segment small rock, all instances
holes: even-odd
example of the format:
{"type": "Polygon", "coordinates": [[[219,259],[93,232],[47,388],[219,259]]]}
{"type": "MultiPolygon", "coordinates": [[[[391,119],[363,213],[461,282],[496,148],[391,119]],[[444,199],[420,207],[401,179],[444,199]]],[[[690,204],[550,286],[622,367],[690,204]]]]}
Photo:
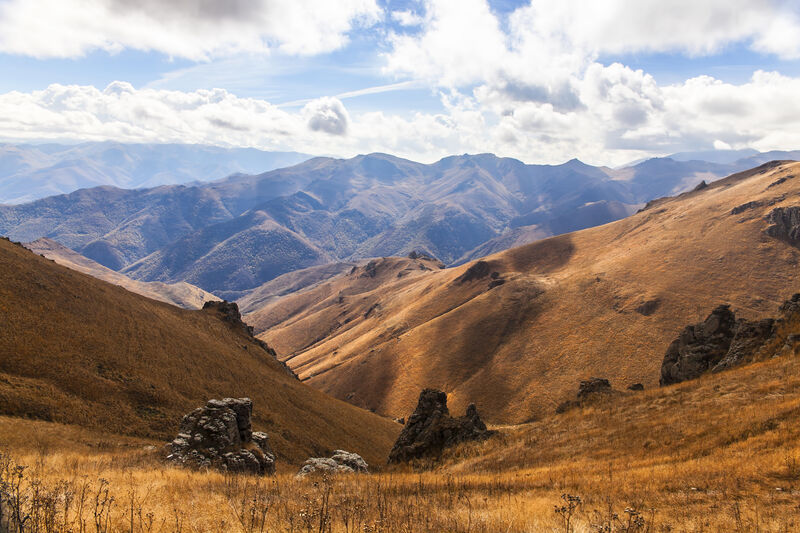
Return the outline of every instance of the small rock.
{"type": "Polygon", "coordinates": [[[644,388],[643,384],[639,383],[635,383],[628,386],[627,389],[631,391],[642,391],[645,389],[644,388]]]}
{"type": "Polygon", "coordinates": [[[298,478],[302,478],[312,474],[368,473],[368,466],[362,457],[354,453],[341,450],[335,450],[331,458],[311,458],[307,459],[296,476],[298,478]]]}

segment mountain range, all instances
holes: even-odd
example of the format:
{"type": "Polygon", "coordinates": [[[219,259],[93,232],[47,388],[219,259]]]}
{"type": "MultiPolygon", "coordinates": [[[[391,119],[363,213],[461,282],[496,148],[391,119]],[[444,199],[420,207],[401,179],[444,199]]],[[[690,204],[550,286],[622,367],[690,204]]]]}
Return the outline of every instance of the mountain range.
{"type": "Polygon", "coordinates": [[[142,281],[187,282],[227,299],[235,299],[283,274],[311,266],[419,251],[452,265],[539,239],[606,223],[628,216],[649,200],[692,188],[703,180],[710,181],[768,159],[800,157],[793,153],[757,154],[729,163],[658,158],[620,169],[590,166],[574,159],[561,165],[528,165],[516,160],[485,154],[448,157],[432,164],[422,164],[383,154],[362,155],[349,159],[315,158],[291,167],[254,175],[235,175],[215,182],[131,190],[102,186],[14,206],[0,206],[0,232],[15,240],[28,241],[48,237],[109,268],[142,281]]]}
{"type": "Polygon", "coordinates": [[[443,269],[409,258],[379,258],[321,282],[248,309],[245,319],[255,327],[257,335],[270,344],[304,381],[329,394],[390,416],[403,416],[412,409],[420,388],[434,387],[448,392],[453,411],[461,411],[474,401],[494,423],[518,423],[544,416],[573,396],[579,382],[598,375],[624,387],[638,382],[648,388],[658,386],[665,349],[686,324],[701,321],[716,304],[731,304],[738,317],[752,320],[772,313],[787,296],[799,291],[800,242],[797,210],[800,205],[800,162],[773,162],[676,196],[652,201],[639,213],[609,224],[549,238],[494,254],[458,267],[443,269]]]}
{"type": "Polygon", "coordinates": [[[163,144],[130,144],[115,142],[89,142],[74,145],[54,144],[0,144],[0,203],[18,204],[57,194],[69,193],[82,188],[106,185],[130,189],[198,181],[203,182],[223,178],[235,173],[255,173],[291,165],[307,160],[310,156],[294,152],[269,152],[248,148],[225,148],[197,145],[163,144]]]}

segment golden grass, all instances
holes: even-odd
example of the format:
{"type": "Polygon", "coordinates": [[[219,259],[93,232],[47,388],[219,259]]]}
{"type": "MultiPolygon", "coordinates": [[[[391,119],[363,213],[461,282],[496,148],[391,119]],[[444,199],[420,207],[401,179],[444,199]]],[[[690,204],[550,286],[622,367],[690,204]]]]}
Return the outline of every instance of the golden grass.
{"type": "MultiPolygon", "coordinates": [[[[115,438],[83,429],[0,417],[0,445],[17,461],[30,466],[25,474],[49,491],[69,489],[78,495],[85,486],[88,504],[83,514],[88,530],[95,531],[94,510],[98,491],[114,498],[100,531],[256,531],[519,532],[566,531],[565,514],[554,511],[570,507],[561,495],[578,497],[570,519],[570,531],[689,532],[788,532],[800,529],[800,427],[796,423],[800,407],[800,360],[793,354],[670,387],[626,394],[524,425],[498,427],[499,435],[483,443],[465,444],[451,450],[439,464],[416,465],[433,469],[391,468],[371,475],[295,480],[296,466],[281,464],[277,477],[264,479],[188,471],[165,466],[159,459],[160,449],[147,449],[148,441],[115,438]]],[[[73,509],[67,519],[79,523],[73,509]]]]}
{"type": "Polygon", "coordinates": [[[718,303],[730,303],[740,316],[752,319],[776,314],[778,305],[800,289],[800,249],[766,235],[764,216],[776,207],[796,204],[800,186],[800,163],[789,163],[720,180],[704,190],[660,201],[641,213],[610,224],[540,241],[484,258],[506,283],[488,291],[488,278],[462,284],[455,281],[468,266],[422,273],[412,279],[397,278],[391,271],[379,286],[363,284],[361,278],[337,278],[273,302],[252,316],[267,317],[261,338],[275,345],[301,377],[320,390],[393,417],[409,416],[421,388],[435,387],[448,392],[452,411],[460,413],[473,401],[487,420],[497,423],[518,423],[544,417],[565,400],[573,397],[579,380],[594,376],[609,378],[617,389],[636,383],[656,387],[665,349],[685,325],[704,319],[718,303]],[[646,316],[636,311],[641,304],[656,301],[655,312],[646,316]],[[753,200],[762,204],[732,216],[732,209],[753,200]],[[769,186],[781,177],[791,177],[775,187],[769,186]],[[365,312],[376,304],[380,305],[372,314],[365,312]]]}

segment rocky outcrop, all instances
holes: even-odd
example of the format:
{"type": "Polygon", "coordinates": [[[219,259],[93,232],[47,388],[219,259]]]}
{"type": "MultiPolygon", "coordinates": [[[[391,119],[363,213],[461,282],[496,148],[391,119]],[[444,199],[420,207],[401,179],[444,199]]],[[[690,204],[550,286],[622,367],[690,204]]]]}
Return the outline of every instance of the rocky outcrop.
{"type": "Polygon", "coordinates": [[[660,383],[662,386],[680,382],[698,377],[712,368],[724,358],[730,347],[736,325],[735,315],[730,309],[730,305],[719,305],[703,322],[693,325],[687,326],[669,346],[662,363],[660,383]]]}
{"type": "Polygon", "coordinates": [[[417,406],[394,445],[389,456],[389,463],[400,463],[422,458],[438,458],[446,448],[467,441],[484,440],[495,432],[488,430],[480,418],[474,404],[469,405],[464,416],[457,418],[451,417],[447,405],[447,395],[443,392],[432,389],[426,389],[421,392],[417,406]]]}
{"type": "Polygon", "coordinates": [[[296,477],[300,478],[315,474],[363,473],[368,473],[368,465],[360,455],[342,450],[335,450],[333,454],[330,458],[308,458],[298,473],[296,477]]]}
{"type": "Polygon", "coordinates": [[[183,417],[177,437],[168,445],[169,453],[167,460],[179,465],[194,468],[216,468],[224,471],[248,473],[258,475],[275,474],[275,457],[270,448],[268,434],[261,432],[253,432],[251,427],[252,401],[248,398],[226,398],[222,400],[211,399],[204,407],[196,409],[183,417]]]}
{"type": "Polygon", "coordinates": [[[712,372],[719,372],[742,364],[751,361],[756,352],[761,348],[767,340],[773,336],[774,330],[775,320],[770,318],[752,322],[745,320],[738,320],[734,336],[732,340],[728,351],[724,358],[712,368],[712,372]]]}
{"type": "Polygon", "coordinates": [[[768,223],[771,224],[766,230],[767,235],[784,240],[791,244],[796,246],[800,245],[800,206],[792,206],[790,207],[779,207],[772,210],[766,218],[768,223]]]}
{"type": "Polygon", "coordinates": [[[608,379],[593,377],[587,380],[582,380],[579,384],[577,399],[573,400],[568,400],[559,404],[556,410],[557,414],[563,413],[567,411],[581,406],[588,402],[604,397],[608,397],[620,393],[612,388],[608,379]]]}
{"type": "Polygon", "coordinates": [[[663,361],[660,382],[662,386],[697,378],[708,371],[717,372],[729,369],[754,360],[766,343],[775,337],[781,325],[787,321],[800,318],[800,293],[780,306],[783,317],[777,319],[767,318],[756,321],[737,319],[729,306],[723,305],[714,310],[704,322],[689,326],[670,344],[663,361]]]}
{"type": "Polygon", "coordinates": [[[480,279],[488,277],[491,272],[491,267],[488,262],[480,260],[467,267],[463,274],[456,278],[455,282],[461,284],[480,279]]]}
{"type": "Polygon", "coordinates": [[[238,305],[234,302],[222,301],[206,301],[203,306],[203,311],[216,313],[222,320],[230,324],[232,328],[249,338],[266,352],[273,357],[285,373],[299,380],[299,378],[289,366],[284,362],[278,359],[276,351],[263,341],[254,336],[254,328],[243,321],[238,305]]]}

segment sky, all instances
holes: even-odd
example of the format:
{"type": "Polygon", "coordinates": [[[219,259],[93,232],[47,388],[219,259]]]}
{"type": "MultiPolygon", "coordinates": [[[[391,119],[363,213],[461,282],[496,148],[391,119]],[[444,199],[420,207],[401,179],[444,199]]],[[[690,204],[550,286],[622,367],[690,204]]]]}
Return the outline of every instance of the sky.
{"type": "Polygon", "coordinates": [[[532,163],[560,163],[576,157],[590,164],[616,166],[645,157],[712,149],[800,149],[800,2],[784,0],[559,0],[226,0],[0,0],[0,140],[8,142],[76,141],[171,142],[259,148],[343,157],[379,151],[428,163],[451,154],[490,152],[532,163]]]}

